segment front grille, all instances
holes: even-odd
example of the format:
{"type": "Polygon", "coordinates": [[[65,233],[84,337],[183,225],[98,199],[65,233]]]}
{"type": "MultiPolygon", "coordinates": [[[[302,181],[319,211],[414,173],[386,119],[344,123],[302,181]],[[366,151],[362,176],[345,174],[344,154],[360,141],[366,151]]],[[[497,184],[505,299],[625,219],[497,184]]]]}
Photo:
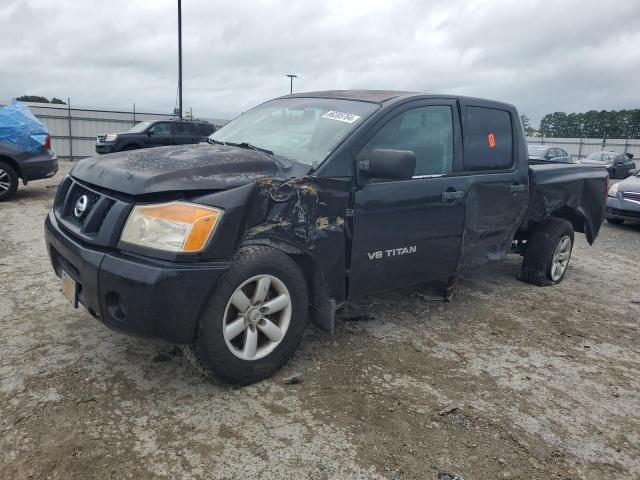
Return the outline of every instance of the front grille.
{"type": "Polygon", "coordinates": [[[83,226],[90,215],[92,210],[100,199],[99,195],[80,186],[76,186],[70,194],[68,201],[68,217],[78,225],[83,226]],[[76,206],[81,199],[85,199],[83,210],[79,211],[76,206]]]}
{"type": "Polygon", "coordinates": [[[70,177],[66,177],[60,184],[53,207],[56,217],[68,233],[86,242],[106,247],[115,246],[121,228],[131,208],[131,204],[119,200],[88,185],[82,184],[70,177]]]}
{"type": "Polygon", "coordinates": [[[626,199],[640,202],[640,193],[636,192],[623,192],[622,195],[623,198],[626,199]]]}

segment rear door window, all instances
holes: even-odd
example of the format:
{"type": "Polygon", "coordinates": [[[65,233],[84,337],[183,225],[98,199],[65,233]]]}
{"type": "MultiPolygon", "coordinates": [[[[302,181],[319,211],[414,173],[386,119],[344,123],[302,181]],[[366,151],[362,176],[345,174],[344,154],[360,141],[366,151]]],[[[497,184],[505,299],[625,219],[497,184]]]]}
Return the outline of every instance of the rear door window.
{"type": "Polygon", "coordinates": [[[182,123],[177,121],[174,125],[174,135],[191,135],[189,136],[200,134],[195,132],[195,126],[191,123],[186,122],[182,123]]]}
{"type": "Polygon", "coordinates": [[[513,134],[511,117],[508,111],[498,109],[472,106],[467,106],[466,111],[466,128],[463,133],[464,139],[464,170],[471,171],[506,170],[511,168],[513,163],[513,134]]]}
{"type": "Polygon", "coordinates": [[[198,124],[200,135],[205,136],[207,136],[214,132],[213,126],[207,123],[201,123],[199,124],[198,124]]]}

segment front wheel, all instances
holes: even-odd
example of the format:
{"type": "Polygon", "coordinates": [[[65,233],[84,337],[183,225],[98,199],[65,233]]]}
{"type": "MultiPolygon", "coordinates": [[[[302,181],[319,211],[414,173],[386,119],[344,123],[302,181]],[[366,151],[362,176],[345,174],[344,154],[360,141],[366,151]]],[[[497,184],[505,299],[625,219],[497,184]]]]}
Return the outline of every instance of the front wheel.
{"type": "Polygon", "coordinates": [[[522,279],[528,283],[543,286],[556,284],[562,281],[565,277],[572,250],[574,238],[574,232],[572,224],[566,220],[555,218],[550,218],[535,226],[527,241],[527,247],[522,266],[522,279]]]}
{"type": "Polygon", "coordinates": [[[607,222],[614,225],[621,225],[623,224],[625,220],[621,218],[607,218],[607,222]]]}
{"type": "Polygon", "coordinates": [[[228,384],[245,385],[267,378],[278,370],[292,355],[301,341],[307,323],[307,290],[305,278],[295,262],[287,255],[272,248],[260,246],[252,246],[241,249],[234,259],[231,268],[227,271],[214,291],[201,316],[195,342],[185,349],[186,356],[196,368],[206,375],[228,384]]]}

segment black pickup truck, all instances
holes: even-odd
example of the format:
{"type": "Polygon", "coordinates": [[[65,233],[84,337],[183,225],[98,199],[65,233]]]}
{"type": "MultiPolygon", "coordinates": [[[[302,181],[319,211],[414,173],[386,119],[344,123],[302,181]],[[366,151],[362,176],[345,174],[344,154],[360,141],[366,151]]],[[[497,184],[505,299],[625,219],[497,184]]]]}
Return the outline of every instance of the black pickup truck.
{"type": "Polygon", "coordinates": [[[269,101],[233,120],[209,138],[209,143],[118,153],[80,161],[62,182],[46,222],[46,243],[55,272],[62,278],[63,291],[73,305],[83,304],[94,317],[113,329],[183,344],[188,358],[204,373],[230,384],[247,384],[269,376],[284,364],[300,343],[308,317],[333,333],[335,308],[351,296],[450,276],[512,252],[523,255],[522,279],[539,286],[559,283],[565,276],[576,231],[584,233],[589,243],[594,242],[604,216],[607,181],[606,170],[568,164],[528,165],[526,141],[514,106],[473,98],[386,91],[333,91],[292,95],[269,101]]]}

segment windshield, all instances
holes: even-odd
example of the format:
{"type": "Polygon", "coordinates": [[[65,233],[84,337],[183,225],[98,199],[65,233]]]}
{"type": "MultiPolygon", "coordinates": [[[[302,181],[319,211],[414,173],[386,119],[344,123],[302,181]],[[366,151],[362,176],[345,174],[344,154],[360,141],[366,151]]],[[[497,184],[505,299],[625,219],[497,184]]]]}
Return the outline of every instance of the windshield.
{"type": "Polygon", "coordinates": [[[615,153],[601,152],[595,152],[590,154],[585,158],[587,159],[592,160],[609,163],[612,162],[616,154],[615,153]]]}
{"type": "Polygon", "coordinates": [[[544,156],[545,153],[548,147],[540,146],[529,145],[528,147],[528,151],[529,155],[536,156],[544,156]]]}
{"type": "Polygon", "coordinates": [[[275,155],[316,167],[321,164],[339,143],[343,139],[377,109],[379,105],[365,102],[316,98],[287,98],[273,100],[257,107],[236,118],[208,137],[218,142],[247,143],[259,148],[269,150],[275,155]]]}
{"type": "Polygon", "coordinates": [[[141,122],[137,124],[127,131],[130,133],[141,133],[145,131],[151,124],[151,122],[150,122],[144,121],[146,122],[141,122]]]}

